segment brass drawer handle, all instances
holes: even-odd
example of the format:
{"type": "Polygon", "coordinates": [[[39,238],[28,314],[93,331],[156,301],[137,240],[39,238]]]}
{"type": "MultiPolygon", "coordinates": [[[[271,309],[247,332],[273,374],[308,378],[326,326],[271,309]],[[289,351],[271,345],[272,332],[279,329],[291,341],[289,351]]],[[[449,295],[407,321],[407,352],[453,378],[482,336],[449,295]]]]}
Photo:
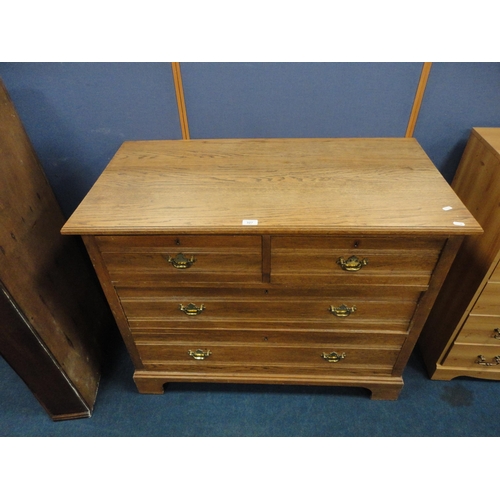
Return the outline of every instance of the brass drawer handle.
{"type": "Polygon", "coordinates": [[[484,356],[482,355],[478,355],[478,359],[476,361],[477,364],[484,366],[493,366],[500,365],[500,355],[493,358],[494,362],[487,362],[484,356]]]}
{"type": "Polygon", "coordinates": [[[345,260],[341,257],[335,262],[344,270],[350,272],[355,272],[360,271],[363,266],[369,265],[367,259],[361,259],[354,255],[345,260]]]}
{"type": "Polygon", "coordinates": [[[191,267],[196,260],[194,256],[193,256],[189,258],[185,257],[182,253],[178,253],[176,257],[172,258],[170,256],[166,256],[167,262],[171,263],[174,268],[179,269],[186,269],[191,267]]]}
{"type": "Polygon", "coordinates": [[[489,363],[490,362],[486,361],[486,358],[480,354],[477,358],[475,362],[479,365],[486,366],[493,366],[500,365],[500,356],[496,356],[493,358],[494,364],[493,362],[489,363]]]}
{"type": "Polygon", "coordinates": [[[335,352],[328,353],[322,352],[321,357],[330,363],[335,363],[339,362],[346,357],[346,353],[339,354],[335,352]]]}
{"type": "Polygon", "coordinates": [[[337,317],[348,317],[352,312],[353,314],[356,310],[356,306],[349,307],[343,304],[340,306],[336,307],[332,305],[330,306],[329,311],[334,315],[337,317]]]}
{"type": "Polygon", "coordinates": [[[494,338],[498,340],[500,340],[500,328],[495,328],[494,330],[495,334],[491,336],[493,337],[491,338],[494,338]]]}
{"type": "Polygon", "coordinates": [[[213,353],[209,350],[198,349],[194,351],[188,349],[188,354],[193,358],[196,360],[203,360],[209,357],[209,356],[213,353]]]}
{"type": "Polygon", "coordinates": [[[187,315],[190,316],[195,316],[200,314],[205,310],[205,306],[203,304],[199,307],[192,303],[191,303],[186,306],[184,306],[181,304],[179,304],[179,309],[187,315]]]}

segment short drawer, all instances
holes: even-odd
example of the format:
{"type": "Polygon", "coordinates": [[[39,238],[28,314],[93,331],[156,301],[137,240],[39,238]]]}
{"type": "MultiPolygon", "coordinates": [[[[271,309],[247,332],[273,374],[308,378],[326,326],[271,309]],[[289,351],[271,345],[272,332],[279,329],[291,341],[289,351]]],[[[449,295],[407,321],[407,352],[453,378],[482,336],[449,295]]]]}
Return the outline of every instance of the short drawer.
{"type": "Polygon", "coordinates": [[[326,369],[337,370],[360,368],[368,370],[376,367],[390,369],[394,364],[399,353],[399,349],[374,349],[354,347],[347,345],[339,345],[327,344],[323,346],[287,347],[245,345],[247,346],[236,346],[228,344],[210,342],[202,344],[195,342],[187,344],[138,342],[137,346],[141,359],[145,366],[173,363],[180,363],[189,364],[196,368],[202,367],[206,364],[245,366],[269,365],[322,367],[326,369]]]}
{"type": "Polygon", "coordinates": [[[200,236],[180,235],[177,236],[98,236],[97,240],[103,259],[113,282],[120,284],[136,284],[142,282],[192,283],[201,282],[262,282],[262,251],[261,238],[257,236],[200,236]]]}
{"type": "Polygon", "coordinates": [[[471,312],[472,315],[479,315],[500,316],[500,283],[496,282],[489,282],[482,291],[471,312]]]}
{"type": "Polygon", "coordinates": [[[445,241],[440,238],[387,238],[365,237],[360,238],[348,237],[302,237],[273,237],[271,255],[271,282],[280,284],[299,283],[312,283],[319,284],[332,283],[373,284],[391,284],[427,286],[445,241]]]}
{"type": "Polygon", "coordinates": [[[463,343],[480,344],[496,346],[500,347],[500,317],[490,316],[478,316],[470,315],[467,319],[457,337],[456,342],[463,343]]]}
{"type": "Polygon", "coordinates": [[[227,329],[263,329],[313,329],[379,331],[393,331],[406,332],[420,294],[410,289],[378,291],[355,287],[344,287],[340,295],[338,290],[330,295],[320,295],[317,290],[308,295],[304,291],[280,289],[241,289],[181,288],[150,289],[130,288],[119,289],[121,303],[132,329],[156,328],[227,329]]]}
{"type": "Polygon", "coordinates": [[[446,367],[457,367],[475,369],[482,369],[490,371],[500,371],[500,346],[497,347],[468,344],[455,344],[446,357],[442,365],[446,367]]]}

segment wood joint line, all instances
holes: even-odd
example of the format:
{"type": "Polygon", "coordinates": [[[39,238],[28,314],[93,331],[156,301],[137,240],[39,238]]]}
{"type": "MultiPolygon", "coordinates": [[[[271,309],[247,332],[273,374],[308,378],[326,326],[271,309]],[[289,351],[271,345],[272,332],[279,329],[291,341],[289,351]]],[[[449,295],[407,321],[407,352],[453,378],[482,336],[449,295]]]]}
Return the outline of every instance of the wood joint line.
{"type": "Polygon", "coordinates": [[[271,265],[271,235],[262,235],[262,278],[264,283],[270,283],[271,265]]]}

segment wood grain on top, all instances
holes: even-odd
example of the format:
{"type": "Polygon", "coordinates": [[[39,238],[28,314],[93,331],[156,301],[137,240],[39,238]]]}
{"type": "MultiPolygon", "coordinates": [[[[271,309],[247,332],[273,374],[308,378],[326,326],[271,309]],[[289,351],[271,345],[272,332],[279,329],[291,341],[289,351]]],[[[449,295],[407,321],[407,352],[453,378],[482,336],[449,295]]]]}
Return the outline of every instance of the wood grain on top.
{"type": "Polygon", "coordinates": [[[64,234],[153,234],[163,232],[234,233],[294,233],[298,231],[314,233],[414,234],[422,232],[451,235],[481,233],[480,227],[415,140],[398,138],[375,139],[233,139],[170,141],[144,141],[124,142],[89,193],[62,229],[64,234]],[[245,225],[247,220],[259,222],[255,225],[245,225]]]}

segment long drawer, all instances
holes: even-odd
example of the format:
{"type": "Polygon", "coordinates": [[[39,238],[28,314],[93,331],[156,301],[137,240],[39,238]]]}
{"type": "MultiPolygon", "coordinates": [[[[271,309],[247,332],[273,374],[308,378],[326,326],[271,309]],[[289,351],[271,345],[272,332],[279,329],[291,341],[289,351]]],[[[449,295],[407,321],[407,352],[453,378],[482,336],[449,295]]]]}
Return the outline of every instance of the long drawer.
{"type": "Polygon", "coordinates": [[[456,344],[452,348],[446,357],[442,365],[446,367],[458,367],[480,369],[484,368],[493,371],[500,371],[500,347],[468,344],[456,344]]]}
{"type": "Polygon", "coordinates": [[[462,343],[479,344],[497,346],[500,350],[500,317],[494,316],[469,315],[460,332],[455,342],[462,343]]]}
{"type": "Polygon", "coordinates": [[[442,238],[387,238],[365,237],[360,238],[348,237],[273,237],[271,245],[271,282],[279,284],[331,284],[335,283],[352,284],[392,284],[424,286],[428,284],[444,243],[442,238]]]}
{"type": "Polygon", "coordinates": [[[260,236],[199,236],[181,235],[178,236],[97,236],[99,248],[112,281],[119,284],[136,284],[142,282],[193,283],[202,282],[262,282],[262,245],[260,236]]]}
{"type": "Polygon", "coordinates": [[[348,345],[342,345],[326,344],[322,346],[293,346],[281,347],[273,346],[257,347],[253,345],[237,346],[220,343],[210,342],[201,345],[195,342],[182,344],[142,342],[136,343],[142,361],[146,367],[150,364],[155,365],[173,363],[184,363],[199,368],[206,364],[255,366],[268,364],[273,365],[281,365],[322,367],[326,369],[339,370],[357,368],[370,369],[377,367],[389,370],[394,364],[399,353],[399,348],[381,348],[375,349],[355,347],[348,345]]]}
{"type": "Polygon", "coordinates": [[[410,288],[393,288],[376,290],[362,287],[343,287],[328,295],[323,290],[311,290],[309,294],[303,290],[271,288],[267,289],[197,288],[126,288],[118,288],[121,303],[132,330],[153,328],[228,329],[326,329],[330,330],[393,331],[406,332],[421,293],[410,288]]]}

